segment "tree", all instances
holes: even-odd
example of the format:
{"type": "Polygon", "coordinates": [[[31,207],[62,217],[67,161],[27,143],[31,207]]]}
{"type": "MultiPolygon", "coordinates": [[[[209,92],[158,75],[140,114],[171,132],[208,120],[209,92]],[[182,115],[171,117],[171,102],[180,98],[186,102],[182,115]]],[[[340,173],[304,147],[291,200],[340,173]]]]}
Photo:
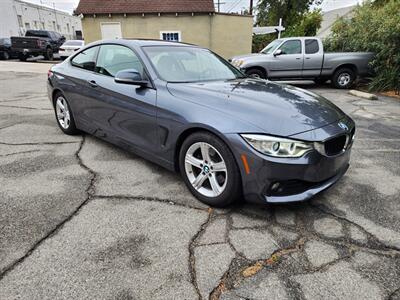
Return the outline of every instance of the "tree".
{"type": "Polygon", "coordinates": [[[300,22],[304,14],[309,11],[311,5],[316,5],[320,4],[323,0],[260,0],[257,7],[257,13],[256,26],[270,26],[277,25],[280,17],[283,21],[283,26],[288,27],[295,25],[300,22]]]}

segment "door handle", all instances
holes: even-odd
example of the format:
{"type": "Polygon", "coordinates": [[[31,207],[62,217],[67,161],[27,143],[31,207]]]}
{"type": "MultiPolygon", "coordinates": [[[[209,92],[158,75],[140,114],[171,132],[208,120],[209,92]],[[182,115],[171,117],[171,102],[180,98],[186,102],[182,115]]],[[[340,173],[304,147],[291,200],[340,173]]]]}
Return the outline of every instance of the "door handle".
{"type": "Polygon", "coordinates": [[[300,60],[302,58],[297,57],[299,58],[296,58],[296,60],[300,60]]]}
{"type": "Polygon", "coordinates": [[[89,80],[87,81],[90,86],[94,88],[98,87],[97,83],[95,83],[97,82],[93,80],[89,80]]]}
{"type": "Polygon", "coordinates": [[[306,57],[306,59],[312,59],[310,57],[306,57]]]}

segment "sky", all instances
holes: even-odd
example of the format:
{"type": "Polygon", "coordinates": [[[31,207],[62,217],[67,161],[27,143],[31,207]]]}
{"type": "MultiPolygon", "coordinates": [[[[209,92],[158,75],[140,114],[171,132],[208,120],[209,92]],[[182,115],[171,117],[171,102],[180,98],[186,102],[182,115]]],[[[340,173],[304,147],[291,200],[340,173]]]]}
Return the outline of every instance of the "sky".
{"type": "MultiPolygon", "coordinates": [[[[41,3],[52,7],[54,2],[56,8],[62,10],[72,13],[74,9],[78,4],[80,0],[25,0],[25,1],[39,4],[41,3]]],[[[239,12],[249,7],[250,0],[220,0],[221,4],[221,12],[239,12]]],[[[323,0],[321,7],[322,10],[325,11],[356,4],[362,0],[323,0]]],[[[257,1],[258,0],[254,0],[256,6],[257,1]]],[[[217,4],[217,0],[213,1],[217,4]]]]}

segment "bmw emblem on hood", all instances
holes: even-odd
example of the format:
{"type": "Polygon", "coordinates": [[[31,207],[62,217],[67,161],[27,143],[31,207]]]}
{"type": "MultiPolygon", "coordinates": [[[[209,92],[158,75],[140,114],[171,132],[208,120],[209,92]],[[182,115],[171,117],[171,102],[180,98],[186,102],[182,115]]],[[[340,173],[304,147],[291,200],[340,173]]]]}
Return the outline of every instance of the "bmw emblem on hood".
{"type": "Polygon", "coordinates": [[[342,122],[340,122],[339,121],[338,126],[344,130],[348,131],[348,129],[349,129],[347,125],[342,122]]]}

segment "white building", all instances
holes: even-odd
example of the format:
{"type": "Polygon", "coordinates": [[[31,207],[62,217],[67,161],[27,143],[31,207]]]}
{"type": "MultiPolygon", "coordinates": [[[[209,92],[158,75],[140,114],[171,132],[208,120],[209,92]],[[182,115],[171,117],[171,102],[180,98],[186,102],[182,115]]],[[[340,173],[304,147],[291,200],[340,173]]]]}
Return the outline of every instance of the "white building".
{"type": "Polygon", "coordinates": [[[317,33],[317,36],[321,38],[325,38],[329,36],[331,32],[331,29],[334,23],[338,18],[342,17],[346,19],[350,19],[353,15],[353,11],[356,6],[354,5],[352,6],[344,7],[324,12],[322,17],[323,17],[322,21],[321,26],[317,33]]]}
{"type": "Polygon", "coordinates": [[[81,19],[77,16],[73,16],[67,12],[55,9],[48,6],[34,4],[18,0],[0,0],[0,37],[23,36],[28,29],[45,30],[55,31],[63,35],[68,39],[75,39],[82,31],[81,19]]]}

